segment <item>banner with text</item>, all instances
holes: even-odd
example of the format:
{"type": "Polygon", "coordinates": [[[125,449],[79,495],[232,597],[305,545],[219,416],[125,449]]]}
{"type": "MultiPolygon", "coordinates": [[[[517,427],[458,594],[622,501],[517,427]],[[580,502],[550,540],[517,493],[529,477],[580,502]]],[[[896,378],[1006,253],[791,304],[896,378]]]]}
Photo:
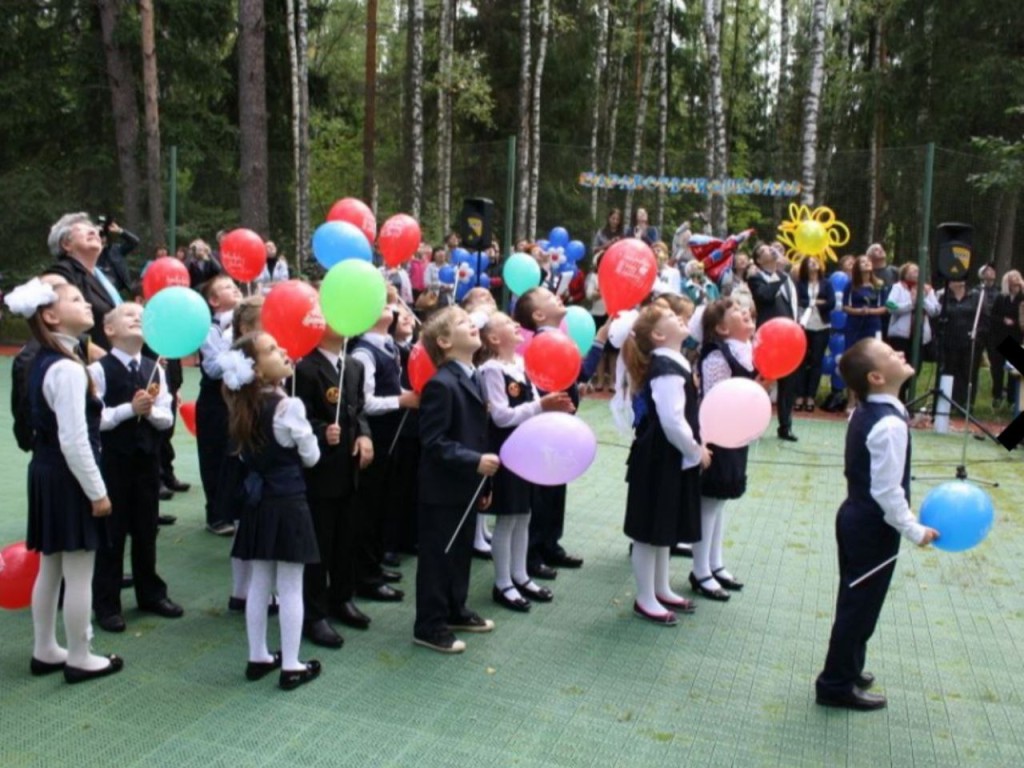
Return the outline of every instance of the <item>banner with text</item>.
{"type": "Polygon", "coordinates": [[[672,194],[686,193],[704,195],[761,195],[777,197],[795,197],[800,194],[801,184],[797,181],[782,181],[744,178],[710,179],[702,177],[681,177],[655,176],[639,174],[608,174],[589,171],[580,173],[578,182],[581,187],[592,188],[643,191],[656,191],[662,189],[672,194]]]}

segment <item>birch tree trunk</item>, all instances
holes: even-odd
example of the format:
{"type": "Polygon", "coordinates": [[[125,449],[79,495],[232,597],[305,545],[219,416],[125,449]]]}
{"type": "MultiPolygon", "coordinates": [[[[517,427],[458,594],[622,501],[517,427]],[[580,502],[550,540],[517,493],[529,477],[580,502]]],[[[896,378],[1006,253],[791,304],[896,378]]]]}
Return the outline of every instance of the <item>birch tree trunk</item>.
{"type": "Polygon", "coordinates": [[[999,215],[998,238],[996,247],[995,262],[996,272],[1001,275],[1005,274],[1012,266],[1014,250],[1015,230],[1020,193],[1020,189],[1009,189],[1002,194],[999,206],[999,215]]]}
{"type": "MultiPolygon", "coordinates": [[[[783,173],[780,167],[780,157],[784,143],[784,135],[786,107],[789,90],[789,51],[790,41],[789,0],[779,0],[780,43],[778,73],[778,82],[774,120],[774,137],[772,149],[775,156],[773,174],[777,177],[783,177],[783,173]]],[[[772,203],[774,220],[781,220],[783,203],[782,198],[774,197],[772,203]]]]}
{"type": "MultiPolygon", "coordinates": [[[[606,109],[608,116],[606,138],[607,145],[604,171],[609,174],[618,170],[614,167],[619,109],[625,72],[627,53],[624,44],[619,52],[611,92],[606,103],[606,109]]],[[[614,43],[617,24],[613,22],[610,33],[610,41],[614,43]]],[[[607,199],[608,190],[602,190],[603,200],[607,199]]]]}
{"type": "MultiPolygon", "coordinates": [[[[640,162],[643,149],[644,129],[646,121],[647,105],[654,66],[660,56],[659,52],[664,31],[666,0],[656,0],[651,42],[649,54],[645,63],[638,99],[634,130],[631,169],[631,174],[637,174],[640,169],[640,162]]],[[[630,220],[632,214],[633,190],[629,189],[627,193],[625,207],[623,215],[624,221],[630,220]]]]}
{"type": "Polygon", "coordinates": [[[288,50],[289,54],[292,116],[291,123],[293,147],[293,168],[295,180],[294,193],[295,236],[297,249],[302,240],[301,231],[300,210],[301,206],[299,173],[300,157],[300,124],[301,116],[297,29],[295,0],[285,0],[288,50]]]}
{"type": "Polygon", "coordinates": [[[149,210],[150,232],[150,242],[155,245],[163,245],[166,241],[166,237],[161,177],[161,147],[159,109],[159,90],[153,0],[139,0],[143,69],[145,129],[146,133],[146,155],[147,197],[149,210]]]}
{"type": "MultiPolygon", "coordinates": [[[[669,20],[671,12],[671,0],[669,0],[669,6],[664,15],[660,44],[658,50],[658,69],[659,75],[658,98],[658,133],[657,156],[657,173],[659,177],[665,177],[667,165],[667,134],[669,94],[669,51],[671,43],[671,25],[669,20]]],[[[666,196],[666,191],[663,187],[659,187],[657,193],[657,200],[656,223],[659,231],[664,232],[664,219],[666,196]]]]}
{"type": "Polygon", "coordinates": [[[529,220],[528,231],[537,232],[537,205],[539,189],[539,173],[541,146],[540,135],[540,123],[542,108],[542,85],[550,25],[551,11],[551,0],[542,0],[540,15],[540,24],[537,55],[533,76],[531,104],[530,169],[529,192],[529,220]]]}
{"type": "Polygon", "coordinates": [[[814,205],[817,164],[817,148],[818,126],[820,114],[820,98],[824,77],[825,21],[827,0],[812,0],[811,23],[810,75],[804,105],[801,136],[801,204],[814,205]]]}
{"type": "MultiPolygon", "coordinates": [[[[868,241],[872,243],[878,241],[878,226],[881,191],[881,149],[883,125],[882,111],[877,100],[872,100],[874,113],[869,155],[868,183],[869,187],[868,222],[865,229],[868,241]]],[[[881,17],[876,17],[872,26],[870,66],[875,83],[880,81],[884,64],[883,43],[884,32],[881,17]]]]}
{"type": "Polygon", "coordinates": [[[267,139],[265,51],[265,21],[263,0],[239,0],[239,36],[238,40],[239,64],[240,185],[241,224],[266,238],[269,234],[268,158],[267,139]]]}
{"type": "Polygon", "coordinates": [[[531,65],[532,61],[531,38],[532,15],[531,0],[520,0],[520,58],[519,91],[516,170],[517,178],[517,194],[515,236],[517,241],[528,236],[529,226],[528,216],[529,208],[529,178],[531,149],[530,144],[530,117],[531,65]]]}
{"type": "Polygon", "coordinates": [[[410,63],[411,85],[410,89],[411,143],[411,177],[410,181],[411,195],[410,214],[419,221],[422,211],[424,163],[424,127],[422,78],[423,74],[424,26],[424,0],[411,0],[410,5],[410,43],[410,63]]]}
{"type": "Polygon", "coordinates": [[[450,207],[451,199],[452,108],[451,85],[451,75],[454,35],[455,0],[441,0],[441,9],[439,36],[440,55],[439,59],[438,120],[438,214],[442,239],[446,234],[451,225],[450,207]]]}
{"type": "MultiPolygon", "coordinates": [[[[599,135],[603,88],[603,75],[607,67],[608,53],[608,42],[609,0],[598,0],[597,13],[598,38],[592,73],[593,101],[590,152],[590,171],[599,173],[598,158],[599,135]]],[[[597,215],[599,191],[596,186],[591,189],[590,210],[591,221],[597,222],[597,215]]]]}
{"type": "MultiPolygon", "coordinates": [[[[720,180],[725,177],[727,163],[724,110],[722,90],[721,51],[722,0],[703,0],[703,27],[708,59],[709,89],[709,101],[707,135],[708,142],[707,153],[707,174],[710,181],[720,180]]],[[[727,221],[727,205],[725,196],[720,193],[714,193],[709,195],[710,211],[710,222],[713,234],[720,237],[726,235],[727,221]]]]}
{"type": "Polygon", "coordinates": [[[138,111],[130,60],[126,52],[116,41],[116,31],[123,7],[123,0],[98,0],[97,4],[100,14],[101,32],[113,113],[118,164],[122,187],[124,226],[130,230],[139,231],[141,220],[141,181],[137,162],[138,140],[138,111]]]}
{"type": "Polygon", "coordinates": [[[376,107],[377,32],[377,0],[366,0],[366,46],[364,78],[365,84],[365,108],[363,130],[363,199],[372,209],[376,210],[375,159],[376,107]]]}

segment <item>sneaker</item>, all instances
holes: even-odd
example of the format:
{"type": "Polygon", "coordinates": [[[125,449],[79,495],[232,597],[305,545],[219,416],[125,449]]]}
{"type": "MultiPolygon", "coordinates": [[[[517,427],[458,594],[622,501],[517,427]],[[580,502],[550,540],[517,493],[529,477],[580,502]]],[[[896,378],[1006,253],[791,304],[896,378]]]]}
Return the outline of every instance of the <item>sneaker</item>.
{"type": "Polygon", "coordinates": [[[215,524],[208,524],[205,529],[212,534],[219,536],[233,536],[235,532],[235,524],[228,522],[223,522],[215,524]]]}
{"type": "Polygon", "coordinates": [[[413,643],[438,652],[448,654],[454,654],[461,653],[465,650],[466,645],[463,641],[458,639],[450,632],[445,632],[432,637],[426,638],[414,636],[413,643]]]}
{"type": "Polygon", "coordinates": [[[448,623],[448,629],[453,632],[460,632],[487,633],[493,630],[495,625],[493,621],[489,619],[485,619],[474,613],[457,619],[448,623]]]}

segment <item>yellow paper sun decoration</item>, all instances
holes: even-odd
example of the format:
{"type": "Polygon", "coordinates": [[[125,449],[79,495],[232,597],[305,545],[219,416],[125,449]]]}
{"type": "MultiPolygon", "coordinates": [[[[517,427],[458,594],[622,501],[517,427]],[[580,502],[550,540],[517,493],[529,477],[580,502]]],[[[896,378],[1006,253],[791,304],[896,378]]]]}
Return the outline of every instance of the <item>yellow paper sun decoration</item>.
{"type": "Polygon", "coordinates": [[[823,257],[835,261],[839,260],[833,247],[843,246],[850,241],[850,233],[848,227],[836,219],[835,213],[829,207],[821,206],[811,211],[808,206],[791,203],[789,207],[789,220],[782,222],[778,227],[778,240],[787,247],[786,257],[796,265],[807,256],[823,257]]]}

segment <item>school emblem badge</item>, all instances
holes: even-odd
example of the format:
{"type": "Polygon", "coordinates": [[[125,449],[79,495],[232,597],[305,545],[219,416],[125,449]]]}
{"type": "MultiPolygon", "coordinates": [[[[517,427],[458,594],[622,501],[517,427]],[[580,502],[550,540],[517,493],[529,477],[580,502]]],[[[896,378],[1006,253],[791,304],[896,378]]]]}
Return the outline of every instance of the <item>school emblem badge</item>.
{"type": "Polygon", "coordinates": [[[340,391],[338,387],[330,387],[326,392],[326,398],[328,402],[333,405],[338,404],[340,396],[340,391]]]}
{"type": "Polygon", "coordinates": [[[515,381],[508,383],[507,392],[510,398],[515,398],[520,396],[522,391],[520,384],[515,381]]]}

